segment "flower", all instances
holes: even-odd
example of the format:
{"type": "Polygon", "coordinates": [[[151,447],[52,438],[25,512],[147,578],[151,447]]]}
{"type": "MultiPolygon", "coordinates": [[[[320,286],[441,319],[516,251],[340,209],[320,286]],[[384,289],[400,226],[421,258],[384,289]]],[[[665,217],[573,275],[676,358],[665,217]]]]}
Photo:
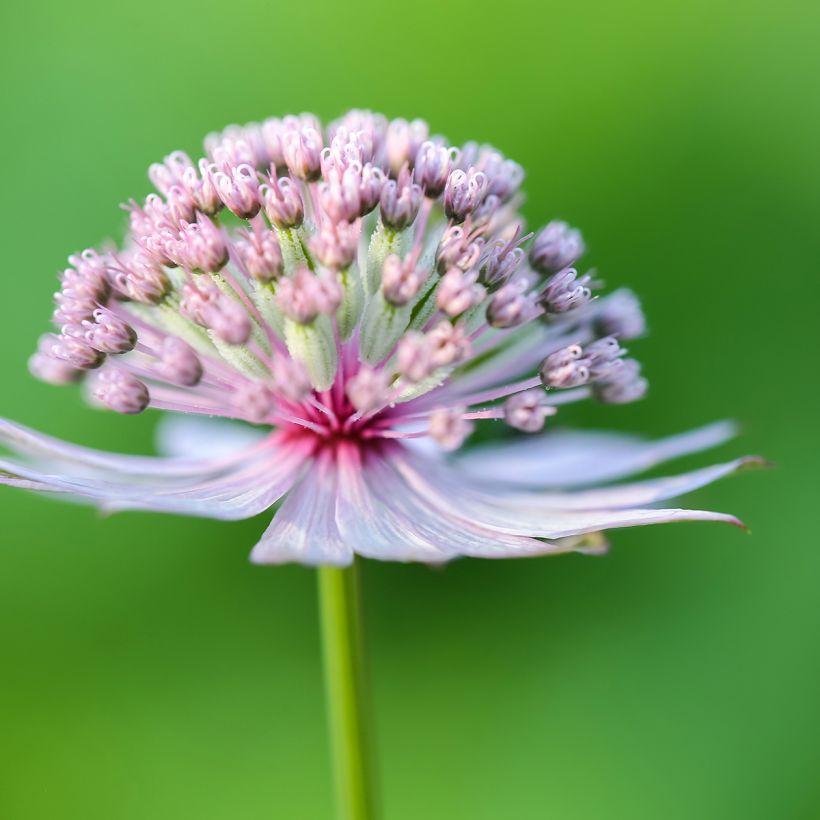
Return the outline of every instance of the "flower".
{"type": "Polygon", "coordinates": [[[85,500],[108,510],[149,510],[224,519],[248,518],[282,503],[251,557],[258,563],[350,564],[355,553],[378,559],[440,563],[458,556],[509,557],[605,550],[603,531],[617,527],[686,520],[739,521],[722,513],[659,507],[660,503],[760,461],[746,457],[680,475],[595,487],[727,440],[733,427],[723,422],[652,443],[631,435],[551,429],[560,407],[579,401],[621,403],[642,398],[648,384],[623,346],[645,331],[638,299],[624,289],[602,296],[594,274],[577,272],[585,245],[580,232],[559,220],[526,237],[517,208],[523,169],[488,145],[450,146],[420,121],[395,120],[354,110],[325,129],[309,114],[229,128],[206,138],[206,156],[196,162],[176,151],[148,172],[158,192],[128,206],[131,227],[121,250],[87,251],[70,257],[55,298],[54,333],[43,335],[29,365],[35,376],[59,385],[85,381],[90,400],[119,412],[170,411],[159,432],[168,456],[111,455],[60,441],[0,419],[0,483],[85,500]],[[501,442],[461,449],[479,423],[488,420],[507,425],[510,435],[501,442]]]}

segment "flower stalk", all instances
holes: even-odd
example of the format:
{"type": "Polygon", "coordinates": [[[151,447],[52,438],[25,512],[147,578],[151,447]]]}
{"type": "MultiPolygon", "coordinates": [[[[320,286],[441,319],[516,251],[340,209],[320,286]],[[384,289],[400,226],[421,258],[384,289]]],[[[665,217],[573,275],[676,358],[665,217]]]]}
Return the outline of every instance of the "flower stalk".
{"type": "Polygon", "coordinates": [[[320,618],[322,637],[325,686],[334,784],[336,820],[377,820],[377,807],[373,749],[364,654],[359,571],[359,558],[349,567],[320,566],[318,570],[320,618]]]}

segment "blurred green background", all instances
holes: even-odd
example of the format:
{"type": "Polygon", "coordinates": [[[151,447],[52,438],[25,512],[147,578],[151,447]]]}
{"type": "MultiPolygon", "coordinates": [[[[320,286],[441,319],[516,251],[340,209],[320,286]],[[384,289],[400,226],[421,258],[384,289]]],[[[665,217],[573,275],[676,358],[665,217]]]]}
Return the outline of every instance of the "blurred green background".
{"type": "MultiPolygon", "coordinates": [[[[572,423],[666,434],[726,416],[742,421],[745,435],[714,456],[761,452],[778,464],[775,472],[740,477],[696,494],[693,503],[738,513],[753,527],[752,537],[714,524],[617,531],[611,555],[499,563],[462,561],[441,570],[370,563],[364,568],[386,820],[527,820],[807,818],[820,817],[818,553],[815,522],[820,395],[817,378],[820,247],[820,9],[809,2],[560,2],[364,4],[151,0],[121,5],[51,2],[5,5],[0,14],[3,288],[0,303],[0,414],[76,441],[111,449],[148,451],[156,415],[128,419],[87,409],[75,391],[50,388],[28,378],[25,360],[47,323],[56,274],[68,253],[121,233],[124,219],[117,203],[147,193],[146,166],[176,147],[195,152],[204,133],[225,124],[307,109],[329,119],[352,105],[423,118],[455,142],[473,138],[494,142],[528,169],[526,212],[533,222],[560,215],[585,229],[595,264],[611,283],[632,285],[643,297],[653,333],[633,347],[651,377],[651,397],[639,406],[565,411],[572,423]]],[[[14,820],[208,820],[329,818],[330,807],[313,572],[300,567],[254,568],[245,558],[266,520],[227,524],[136,514],[105,517],[8,489],[0,495],[0,816],[14,820]]]]}

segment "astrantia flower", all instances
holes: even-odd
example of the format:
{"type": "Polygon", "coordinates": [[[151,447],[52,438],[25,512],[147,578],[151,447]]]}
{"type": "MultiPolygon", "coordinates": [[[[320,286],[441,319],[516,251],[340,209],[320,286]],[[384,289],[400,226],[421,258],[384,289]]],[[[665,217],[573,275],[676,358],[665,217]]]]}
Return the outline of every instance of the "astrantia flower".
{"type": "Polygon", "coordinates": [[[647,384],[625,347],[645,326],[638,302],[628,290],[601,295],[596,278],[578,265],[585,246],[579,232],[560,220],[527,235],[519,211],[522,168],[489,146],[452,147],[420,121],[393,120],[354,110],[324,130],[311,114],[229,128],[206,139],[207,156],[195,162],[182,152],[172,153],[148,172],[158,192],[127,206],[131,227],[122,248],[72,255],[55,298],[54,333],[42,337],[30,370],[45,381],[66,385],[84,379],[91,401],[126,414],[152,407],[178,414],[240,420],[254,426],[199,420],[186,430],[179,415],[162,433],[173,454],[160,458],[105,454],[58,441],[7,421],[0,423],[0,441],[11,454],[0,460],[0,483],[80,498],[110,510],[139,509],[230,519],[249,517],[282,503],[251,557],[257,561],[349,565],[355,552],[372,558],[437,563],[459,556],[510,557],[605,549],[602,531],[623,526],[689,520],[738,521],[727,514],[660,507],[664,501],[735,471],[754,459],[742,459],[673,477],[591,488],[725,440],[732,429],[724,423],[653,443],[620,434],[565,432],[551,429],[558,409],[577,401],[628,402],[643,397],[647,384]],[[478,424],[507,424],[521,435],[461,452],[461,447],[478,424]]]}

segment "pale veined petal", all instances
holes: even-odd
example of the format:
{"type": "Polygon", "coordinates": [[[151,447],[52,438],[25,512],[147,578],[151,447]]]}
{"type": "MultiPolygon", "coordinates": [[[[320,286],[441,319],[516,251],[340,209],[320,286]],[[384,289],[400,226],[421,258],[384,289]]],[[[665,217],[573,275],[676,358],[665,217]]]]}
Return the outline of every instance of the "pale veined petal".
{"type": "Polygon", "coordinates": [[[737,430],[731,422],[718,422],[684,433],[653,441],[645,440],[633,435],[592,431],[551,430],[541,435],[533,435],[507,442],[476,447],[457,458],[460,465],[474,475],[487,476],[502,483],[553,488],[580,486],[613,480],[643,471],[665,461],[721,444],[733,436],[737,430]]]}
{"type": "Polygon", "coordinates": [[[394,467],[393,453],[384,458],[376,458],[368,464],[367,476],[371,490],[382,502],[389,506],[398,526],[406,533],[423,540],[440,550],[446,560],[457,555],[488,558],[524,557],[572,551],[577,545],[569,542],[559,543],[543,541],[524,535],[504,533],[497,528],[488,527],[455,513],[460,507],[461,499],[457,494],[432,505],[424,494],[416,492],[394,467]]]}
{"type": "Polygon", "coordinates": [[[410,491],[406,486],[394,486],[402,480],[394,474],[392,485],[384,492],[376,492],[384,478],[384,471],[375,465],[376,457],[368,456],[363,462],[361,450],[354,446],[340,445],[338,455],[339,485],[336,513],[336,521],[343,539],[352,546],[357,553],[376,560],[411,561],[439,563],[453,556],[453,545],[445,543],[435,543],[423,537],[410,526],[395,504],[396,494],[410,491]]]}
{"type": "MultiPolygon", "coordinates": [[[[50,463],[58,473],[65,470],[67,474],[94,475],[97,471],[101,475],[126,476],[133,480],[144,477],[151,482],[161,483],[187,476],[228,469],[236,462],[248,458],[250,454],[265,447],[264,437],[245,443],[218,457],[205,456],[186,458],[146,456],[111,453],[70,443],[5,419],[0,419],[0,450],[5,449],[16,455],[35,460],[40,464],[50,463]]],[[[224,449],[222,444],[214,444],[217,448],[224,449]]]]}
{"type": "Polygon", "coordinates": [[[0,458],[0,484],[65,494],[110,510],[150,510],[225,519],[250,517],[268,508],[289,489],[298,478],[315,445],[310,439],[289,438],[279,433],[239,450],[229,457],[189,460],[111,454],[69,444],[5,421],[0,428],[4,445],[24,457],[19,460],[0,458]]]}
{"type": "MultiPolygon", "coordinates": [[[[714,465],[678,475],[651,479],[601,488],[568,492],[511,491],[507,487],[503,492],[504,504],[512,508],[537,506],[543,509],[570,510],[619,509],[653,504],[688,493],[742,470],[765,466],[766,461],[758,457],[747,456],[726,463],[714,465]]],[[[481,480],[466,476],[458,482],[464,482],[480,491],[493,493],[495,489],[492,480],[481,480]]]]}
{"type": "Polygon", "coordinates": [[[345,566],[352,562],[354,545],[347,542],[340,533],[335,518],[338,473],[331,454],[326,452],[318,455],[302,479],[290,492],[268,528],[251,553],[251,561],[260,564],[279,564],[293,561],[311,565],[319,564],[345,566]]]}
{"type": "Polygon", "coordinates": [[[569,510],[552,509],[538,503],[534,493],[532,504],[508,503],[507,494],[502,491],[493,493],[458,484],[458,480],[440,464],[429,464],[413,454],[394,452],[390,462],[402,475],[410,486],[432,506],[445,513],[450,511],[467,521],[499,532],[551,539],[567,537],[611,528],[694,520],[727,522],[743,526],[734,516],[707,511],[679,509],[569,510]]]}
{"type": "Polygon", "coordinates": [[[168,413],[162,416],[158,423],[155,436],[157,448],[161,454],[169,457],[194,459],[198,458],[227,456],[262,440],[272,432],[268,429],[258,428],[233,420],[195,415],[168,413]]]}

